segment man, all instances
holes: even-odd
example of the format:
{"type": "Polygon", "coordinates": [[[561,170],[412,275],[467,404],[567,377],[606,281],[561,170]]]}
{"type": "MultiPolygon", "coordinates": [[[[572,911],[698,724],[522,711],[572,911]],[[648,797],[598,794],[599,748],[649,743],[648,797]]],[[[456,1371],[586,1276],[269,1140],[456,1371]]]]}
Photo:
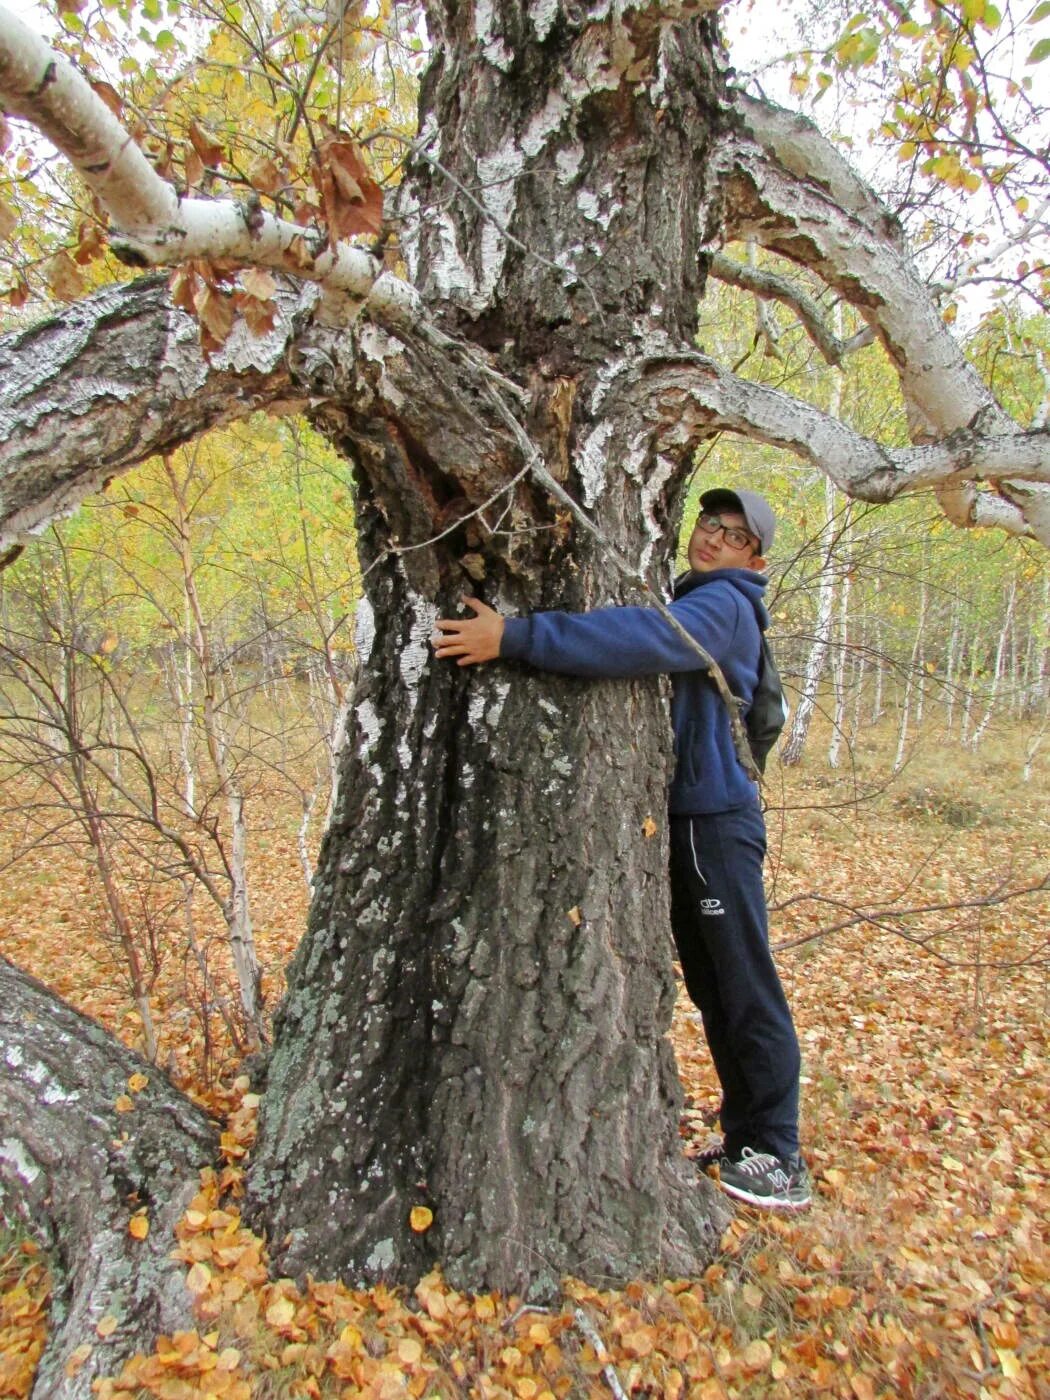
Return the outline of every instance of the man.
{"type": "MultiPolygon", "coordinates": [[[[722,1091],[722,1145],[704,1156],[705,1166],[717,1162],[722,1188],[738,1199],[770,1209],[800,1209],[811,1202],[810,1185],[798,1141],[799,1048],[790,1012],[770,951],[762,872],[766,841],[757,789],[736,756],[726,707],[706,675],[703,661],[657,610],[643,607],[604,608],[577,614],[550,612],[506,619],[477,599],[467,597],[473,618],[438,620],[433,640],[436,655],[466,666],[503,658],[577,676],[626,677],[669,672],[673,678],[672,716],[677,761],[669,795],[672,927],[688,994],[700,1011],[722,1091]]],[[[671,613],[720,666],[733,693],[749,706],[758,680],[762,633],[769,621],[763,603],[765,556],[774,541],[775,518],[767,502],[754,492],[719,488],[704,493],[688,550],[690,571],[677,582],[671,613]]]]}

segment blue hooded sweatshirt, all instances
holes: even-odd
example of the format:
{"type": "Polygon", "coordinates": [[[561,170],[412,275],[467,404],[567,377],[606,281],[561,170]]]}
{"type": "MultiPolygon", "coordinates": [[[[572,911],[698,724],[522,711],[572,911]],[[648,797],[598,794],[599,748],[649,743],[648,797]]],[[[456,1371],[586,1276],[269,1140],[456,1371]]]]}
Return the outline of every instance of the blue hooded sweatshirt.
{"type": "MultiPolygon", "coordinates": [[[[501,658],[524,661],[540,669],[583,677],[627,678],[666,673],[673,675],[672,715],[676,762],[668,803],[672,815],[707,814],[730,810],[755,800],[757,789],[735,755],[727,712],[699,657],[654,608],[624,606],[577,613],[543,612],[505,620],[501,658]]],[[[745,569],[721,569],[706,573],[688,573],[678,582],[670,610],[678,622],[704,647],[723,671],[732,692],[749,708],[757,681],[763,633],[770,622],[762,598],[767,579],[758,572],[745,569]]]]}

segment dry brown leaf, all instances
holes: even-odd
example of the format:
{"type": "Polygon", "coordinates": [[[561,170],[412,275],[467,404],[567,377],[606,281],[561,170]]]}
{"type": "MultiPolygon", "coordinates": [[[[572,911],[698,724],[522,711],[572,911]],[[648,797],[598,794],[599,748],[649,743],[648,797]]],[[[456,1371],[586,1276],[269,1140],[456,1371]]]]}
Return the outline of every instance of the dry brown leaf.
{"type": "Polygon", "coordinates": [[[313,167],[314,182],[321,196],[326,221],[332,238],[339,239],[365,233],[378,234],[383,220],[383,196],[381,187],[369,174],[359,149],[352,141],[333,136],[319,143],[313,167]]]}
{"type": "Polygon", "coordinates": [[[89,79],[90,87],[116,118],[122,119],[123,113],[123,100],[115,88],[108,81],[97,79],[89,79]]]}
{"type": "Polygon", "coordinates": [[[222,163],[224,154],[222,145],[196,122],[191,121],[188,128],[188,136],[195,152],[204,167],[216,167],[222,163]]]}
{"type": "Polygon", "coordinates": [[[70,302],[79,298],[85,290],[85,285],[82,277],[74,262],[64,250],[60,250],[49,259],[45,266],[45,277],[48,287],[59,300],[70,302]]]}
{"type": "Polygon", "coordinates": [[[19,220],[16,211],[0,197],[0,239],[10,239],[18,224],[19,220]]]}

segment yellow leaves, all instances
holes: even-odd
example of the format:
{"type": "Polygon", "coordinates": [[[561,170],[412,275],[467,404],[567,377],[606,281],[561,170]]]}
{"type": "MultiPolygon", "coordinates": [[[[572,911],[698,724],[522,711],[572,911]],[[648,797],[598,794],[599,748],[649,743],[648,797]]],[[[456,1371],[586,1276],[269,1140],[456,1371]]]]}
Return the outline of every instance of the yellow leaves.
{"type": "Polygon", "coordinates": [[[424,1233],[431,1227],[434,1217],[433,1212],[428,1206],[417,1205],[411,1209],[409,1217],[410,1228],[417,1233],[424,1233]]]}
{"type": "Polygon", "coordinates": [[[285,1328],[291,1325],[295,1317],[296,1307],[292,1299],[286,1296],[279,1296],[266,1310],[265,1317],[268,1324],[278,1330],[285,1328]]]}
{"type": "Polygon", "coordinates": [[[574,927],[579,928],[583,921],[583,916],[579,906],[575,906],[567,911],[567,917],[574,927]]]}
{"type": "Polygon", "coordinates": [[[1022,1367],[1019,1359],[1014,1351],[996,1347],[995,1352],[1004,1376],[1007,1380],[1015,1380],[1019,1378],[1022,1372],[1022,1367]]]}
{"type": "Polygon", "coordinates": [[[652,838],[657,834],[659,827],[650,814],[644,820],[642,826],[643,835],[647,840],[652,838]]]}
{"type": "Polygon", "coordinates": [[[423,1346],[416,1338],[403,1338],[396,1344],[396,1354],[399,1361],[403,1364],[409,1366],[415,1366],[421,1361],[423,1353],[423,1346]]]}
{"type": "Polygon", "coordinates": [[[189,1270],[186,1279],[186,1286],[191,1295],[198,1297],[207,1291],[212,1279],[212,1274],[208,1265],[202,1262],[197,1262],[189,1270]]]}
{"type": "Polygon", "coordinates": [[[772,1348],[768,1342],[760,1338],[748,1343],[743,1351],[741,1359],[746,1370],[752,1373],[767,1369],[773,1358],[772,1348]]]}
{"type": "Polygon", "coordinates": [[[76,1375],[93,1353],[93,1346],[88,1343],[81,1343],[72,1351],[67,1359],[63,1369],[66,1376],[71,1378],[76,1375]]]}
{"type": "Polygon", "coordinates": [[[126,1094],[122,1094],[114,1101],[114,1107],[117,1112],[122,1114],[132,1112],[135,1106],[132,1098],[126,1094]]]}
{"type": "Polygon", "coordinates": [[[117,1331],[119,1324],[118,1320],[115,1316],[107,1315],[101,1318],[97,1324],[95,1329],[98,1336],[103,1339],[109,1338],[117,1331]]]}
{"type": "Polygon", "coordinates": [[[148,1076],[139,1072],[135,1072],[127,1079],[127,1086],[131,1093],[136,1094],[141,1093],[147,1086],[149,1082],[148,1076]]]}
{"type": "Polygon", "coordinates": [[[147,1212],[143,1209],[137,1212],[129,1221],[128,1230],[129,1234],[137,1240],[142,1241],[148,1237],[150,1226],[147,1212]]]}

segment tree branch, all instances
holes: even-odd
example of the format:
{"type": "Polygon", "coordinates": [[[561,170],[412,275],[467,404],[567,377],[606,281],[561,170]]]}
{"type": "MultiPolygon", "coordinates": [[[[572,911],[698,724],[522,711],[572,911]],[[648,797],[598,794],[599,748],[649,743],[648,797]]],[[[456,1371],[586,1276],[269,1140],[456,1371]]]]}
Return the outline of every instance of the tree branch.
{"type": "Polygon", "coordinates": [[[129,134],[77,69],[9,10],[0,5],[0,107],[31,122],[72,162],[87,186],[109,212],[119,232],[112,242],[115,254],[135,266],[156,265],[172,266],[194,259],[226,259],[282,271],[324,287],[326,319],[346,322],[366,304],[388,326],[406,328],[419,320],[423,306],[413,288],[384,270],[382,263],[366,251],[343,242],[330,242],[326,233],[274,217],[252,201],[211,200],[179,195],[155,170],[129,134]]]}
{"type": "Polygon", "coordinates": [[[968,426],[935,442],[897,449],[884,446],[814,406],[774,388],[744,380],[700,353],[684,352],[674,356],[649,357],[638,366],[649,404],[641,403],[638,411],[660,421],[655,437],[660,450],[680,451],[717,431],[729,431],[795,452],[824,471],[848,497],[883,503],[907,492],[940,487],[947,492],[970,491],[976,481],[990,480],[997,485],[1009,476],[1013,493],[1027,493],[1025,520],[1011,502],[987,492],[980,495],[988,514],[977,523],[991,524],[1050,543],[1050,431],[1043,429],[997,434],[968,426]]]}
{"type": "Polygon", "coordinates": [[[750,292],[764,300],[776,300],[791,308],[827,363],[838,368],[847,355],[874,342],[875,336],[870,326],[845,341],[836,336],[824,322],[819,303],[787,279],[766,270],[738,262],[718,252],[711,261],[710,274],[718,280],[750,292]]]}
{"type": "MultiPolygon", "coordinates": [[[[911,260],[899,224],[810,121],[738,92],[734,96],[738,129],[724,140],[715,161],[721,171],[728,237],[750,239],[814,271],[860,312],[885,348],[899,375],[913,439],[921,443],[965,430],[989,438],[1000,433],[1014,441],[1019,429],[977,374],[949,330],[911,260]]],[[[942,462],[923,484],[941,480],[936,496],[946,515],[957,525],[991,525],[1050,541],[1050,492],[1021,479],[1013,480],[996,470],[996,496],[977,489],[980,471],[965,470],[951,482],[942,462]]],[[[908,487],[919,484],[924,471],[918,468],[908,487]]],[[[863,499],[885,499],[864,493],[863,499]]]]}
{"type": "Polygon", "coordinates": [[[276,328],[267,336],[254,338],[241,325],[210,362],[201,351],[196,321],[172,305],[164,281],[155,277],[101,290],[27,330],[0,337],[0,561],[11,557],[21,540],[67,513],[116,474],[153,454],[168,451],[205,430],[282,402],[287,409],[305,401],[293,389],[285,353],[302,317],[295,292],[279,296],[276,328]]]}

